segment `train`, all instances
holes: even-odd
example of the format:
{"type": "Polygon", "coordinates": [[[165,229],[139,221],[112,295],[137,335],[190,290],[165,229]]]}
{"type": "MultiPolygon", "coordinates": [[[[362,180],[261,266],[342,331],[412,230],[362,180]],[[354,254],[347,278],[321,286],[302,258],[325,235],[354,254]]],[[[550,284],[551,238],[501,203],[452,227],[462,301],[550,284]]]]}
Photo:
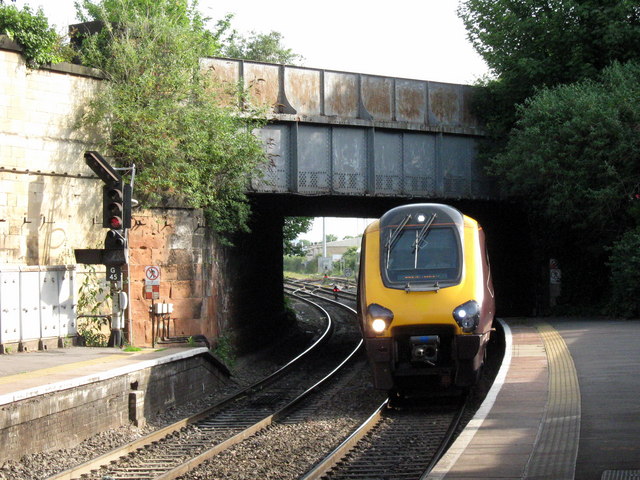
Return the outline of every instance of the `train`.
{"type": "Polygon", "coordinates": [[[484,231],[478,222],[451,206],[434,203],[418,203],[395,207],[366,227],[362,239],[357,291],[357,312],[375,388],[398,394],[409,392],[469,388],[477,383],[484,363],[495,311],[495,297],[484,231]]]}

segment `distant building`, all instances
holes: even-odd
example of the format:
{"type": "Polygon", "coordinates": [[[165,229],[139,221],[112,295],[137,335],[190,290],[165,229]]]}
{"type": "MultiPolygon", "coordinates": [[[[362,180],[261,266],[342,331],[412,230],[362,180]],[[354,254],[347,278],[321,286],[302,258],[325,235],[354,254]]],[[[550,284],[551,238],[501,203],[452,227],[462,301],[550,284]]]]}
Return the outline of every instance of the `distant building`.
{"type": "MultiPolygon", "coordinates": [[[[361,243],[361,237],[357,237],[331,242],[327,242],[327,257],[335,259],[337,258],[341,258],[344,253],[350,248],[355,247],[359,248],[361,243]]],[[[305,248],[305,254],[307,259],[315,258],[315,257],[323,255],[323,248],[322,241],[311,245],[305,248]]]]}

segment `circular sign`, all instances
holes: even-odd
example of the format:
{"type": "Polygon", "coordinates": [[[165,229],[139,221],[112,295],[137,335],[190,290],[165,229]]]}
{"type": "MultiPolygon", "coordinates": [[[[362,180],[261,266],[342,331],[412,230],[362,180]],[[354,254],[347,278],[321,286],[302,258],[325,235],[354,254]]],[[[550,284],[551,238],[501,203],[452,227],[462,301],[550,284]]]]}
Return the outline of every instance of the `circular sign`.
{"type": "Polygon", "coordinates": [[[160,281],[160,266],[145,266],[145,283],[152,285],[158,285],[160,281]]]}

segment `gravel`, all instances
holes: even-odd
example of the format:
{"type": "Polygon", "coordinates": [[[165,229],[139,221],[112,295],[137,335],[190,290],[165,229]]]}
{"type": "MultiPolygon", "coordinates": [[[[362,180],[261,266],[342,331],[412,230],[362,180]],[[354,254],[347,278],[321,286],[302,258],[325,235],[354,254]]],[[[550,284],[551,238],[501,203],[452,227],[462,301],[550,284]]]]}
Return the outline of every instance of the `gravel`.
{"type": "Polygon", "coordinates": [[[139,438],[187,416],[200,412],[212,404],[239,389],[254,383],[279,367],[302,350],[319,328],[316,313],[308,309],[302,309],[298,316],[297,324],[280,343],[269,350],[258,352],[238,358],[232,369],[232,381],[217,392],[184,405],[173,407],[153,417],[147,417],[146,427],[139,428],[132,425],[115,428],[93,436],[79,443],[76,447],[26,455],[18,460],[12,460],[0,465],[0,480],[40,480],[82,463],[139,438]]]}
{"type": "Polygon", "coordinates": [[[236,480],[290,480],[299,478],[307,472],[329,452],[335,448],[380,405],[386,396],[382,393],[374,391],[366,363],[361,360],[351,371],[350,375],[335,383],[327,395],[322,395],[322,400],[317,404],[311,418],[288,423],[275,424],[243,442],[225,451],[180,479],[186,480],[209,480],[213,479],[236,480]]]}

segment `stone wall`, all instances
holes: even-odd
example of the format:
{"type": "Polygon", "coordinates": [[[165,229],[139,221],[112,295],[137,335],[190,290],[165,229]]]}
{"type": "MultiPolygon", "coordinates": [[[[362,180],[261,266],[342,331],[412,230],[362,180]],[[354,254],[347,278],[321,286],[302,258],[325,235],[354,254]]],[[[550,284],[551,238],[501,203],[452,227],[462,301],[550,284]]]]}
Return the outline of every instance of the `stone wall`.
{"type": "MultiPolygon", "coordinates": [[[[28,70],[17,46],[0,35],[0,272],[3,266],[47,266],[75,264],[74,248],[102,248],[106,230],[102,228],[102,183],[84,162],[84,151],[96,149],[100,139],[99,133],[73,127],[76,120],[101,83],[96,71],[68,64],[61,64],[48,69],[28,70]]],[[[154,265],[162,268],[160,297],[157,301],[174,304],[174,310],[170,317],[170,333],[188,336],[202,334],[213,339],[229,322],[231,286],[227,285],[222,271],[227,263],[225,250],[217,247],[215,239],[205,227],[201,210],[169,209],[138,209],[133,213],[134,224],[130,232],[130,307],[127,312],[127,327],[131,327],[132,343],[147,346],[152,342],[150,308],[151,300],[144,299],[144,267],[154,265]]],[[[77,265],[75,287],[81,286],[86,272],[82,266],[77,265]]],[[[96,279],[102,280],[104,267],[97,265],[96,279]]]]}
{"type": "Polygon", "coordinates": [[[191,336],[201,334],[211,339],[217,337],[220,332],[229,326],[230,314],[229,300],[232,289],[224,272],[227,262],[226,250],[218,246],[214,237],[205,227],[202,210],[178,209],[152,209],[134,213],[132,227],[129,232],[130,290],[131,315],[133,319],[133,341],[137,344],[150,344],[152,340],[152,330],[150,309],[152,301],[145,297],[145,266],[160,266],[160,285],[159,298],[153,302],[173,304],[173,312],[168,316],[170,336],[191,336]]]}
{"type": "Polygon", "coordinates": [[[172,407],[181,405],[213,392],[226,382],[226,375],[217,362],[207,352],[198,355],[133,371],[129,373],[95,382],[27,398],[0,406],[0,463],[18,459],[24,455],[54,449],[71,448],[87,438],[108,429],[126,425],[132,421],[140,426],[149,418],[172,407]],[[137,410],[135,403],[129,404],[133,393],[139,404],[137,410]]]}
{"type": "Polygon", "coordinates": [[[96,230],[89,228],[97,221],[101,221],[101,193],[97,189],[98,181],[83,160],[84,151],[95,148],[98,138],[96,132],[74,128],[74,123],[83,106],[99,87],[101,81],[90,75],[93,71],[70,66],[53,70],[28,70],[19,52],[5,49],[11,47],[4,36],[0,38],[0,67],[0,216],[0,264],[60,265],[73,263],[73,248],[82,245],[97,245],[101,239],[96,230]]]}

